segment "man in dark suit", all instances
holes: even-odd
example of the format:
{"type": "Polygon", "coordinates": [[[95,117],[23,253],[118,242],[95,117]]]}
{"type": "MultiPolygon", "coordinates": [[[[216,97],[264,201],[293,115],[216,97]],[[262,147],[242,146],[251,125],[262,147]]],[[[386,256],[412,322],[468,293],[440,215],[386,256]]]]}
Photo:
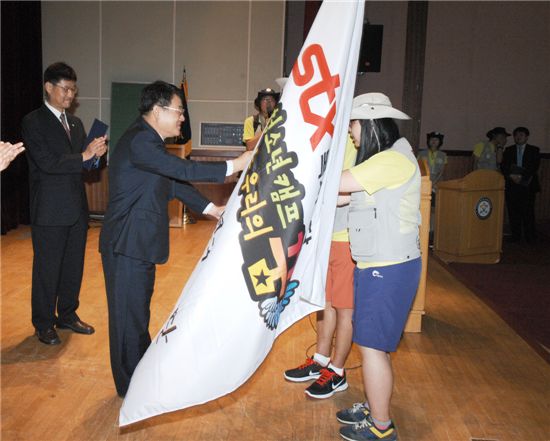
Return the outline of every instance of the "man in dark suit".
{"type": "Polygon", "coordinates": [[[82,278],[88,223],[88,206],[82,176],[83,162],[103,155],[106,150],[105,137],[97,138],[85,147],[86,134],[80,119],[66,112],[72,104],[76,94],[76,72],[64,63],[58,62],[49,66],[44,72],[44,87],[46,98],[44,105],[24,117],[21,125],[29,166],[31,232],[34,253],[32,283],[32,322],[39,340],[46,344],[59,344],[60,340],[54,327],[67,328],[82,334],[93,334],[94,328],[80,320],[76,312],[79,305],[79,295],[82,278]]]}
{"type": "Polygon", "coordinates": [[[504,152],[501,168],[505,178],[505,192],[506,202],[512,234],[511,241],[521,241],[522,229],[527,243],[536,240],[534,209],[536,193],[540,191],[540,185],[537,173],[540,163],[540,152],[538,147],[527,144],[529,130],[524,127],[518,127],[513,132],[515,145],[507,147],[504,152]]]}
{"type": "Polygon", "coordinates": [[[180,89],[160,80],[145,87],[142,92],[139,110],[141,115],[127,130],[116,145],[109,162],[109,200],[100,237],[100,245],[107,295],[109,315],[109,331],[111,366],[118,396],[125,396],[133,372],[151,342],[148,329],[150,317],[150,304],[153,292],[156,265],[167,262],[169,251],[169,233],[168,202],[175,197],[181,200],[193,210],[219,218],[224,208],[213,205],[188,183],[183,181],[206,181],[223,182],[226,176],[243,169],[251,158],[252,152],[246,152],[235,160],[224,162],[198,162],[182,159],[168,153],[163,139],[179,135],[184,113],[180,89]]]}

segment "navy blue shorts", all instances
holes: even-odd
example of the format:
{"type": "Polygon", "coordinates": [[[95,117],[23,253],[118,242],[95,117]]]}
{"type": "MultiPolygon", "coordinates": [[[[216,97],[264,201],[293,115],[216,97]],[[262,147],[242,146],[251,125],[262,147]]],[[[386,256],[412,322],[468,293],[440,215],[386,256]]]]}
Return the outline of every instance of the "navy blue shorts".
{"type": "Polygon", "coordinates": [[[421,257],[411,261],[388,266],[374,267],[363,269],[356,268],[354,275],[353,341],[359,345],[387,352],[394,352],[398,345],[407,320],[409,311],[411,307],[417,291],[421,270],[421,257]]]}

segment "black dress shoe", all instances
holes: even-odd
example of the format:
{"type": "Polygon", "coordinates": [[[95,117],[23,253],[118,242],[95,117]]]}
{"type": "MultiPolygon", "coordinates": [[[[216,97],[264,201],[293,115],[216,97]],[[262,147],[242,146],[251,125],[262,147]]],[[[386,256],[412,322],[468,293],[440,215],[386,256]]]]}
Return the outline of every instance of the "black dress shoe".
{"type": "Polygon", "coordinates": [[[57,333],[54,328],[49,328],[45,330],[36,330],[36,334],[40,342],[50,345],[56,345],[61,343],[61,341],[57,333]]]}
{"type": "Polygon", "coordinates": [[[96,331],[92,326],[84,322],[79,319],[77,319],[71,322],[58,321],[56,327],[62,329],[69,329],[76,333],[85,334],[92,334],[96,331]]]}

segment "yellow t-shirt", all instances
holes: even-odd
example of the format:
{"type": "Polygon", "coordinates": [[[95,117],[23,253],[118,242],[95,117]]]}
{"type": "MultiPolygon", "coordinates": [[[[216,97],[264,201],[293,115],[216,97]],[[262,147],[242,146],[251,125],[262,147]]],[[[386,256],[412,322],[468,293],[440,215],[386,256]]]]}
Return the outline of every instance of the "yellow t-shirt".
{"type": "MultiPolygon", "coordinates": [[[[369,196],[384,188],[391,189],[397,188],[409,181],[414,174],[416,170],[415,166],[402,154],[395,151],[384,151],[375,155],[358,165],[350,169],[350,172],[358,183],[362,186],[369,196]]],[[[409,195],[405,194],[400,205],[400,217],[413,220],[418,217],[418,207],[413,203],[408,203],[407,196],[414,197],[412,193],[409,195]]],[[[357,268],[364,268],[393,265],[400,262],[389,262],[357,262],[357,268]]]]}
{"type": "MultiPolygon", "coordinates": [[[[474,145],[473,154],[474,155],[479,158],[481,155],[487,143],[484,142],[480,142],[474,145]]],[[[492,151],[494,152],[494,146],[492,143],[488,143],[489,144],[492,151]]]]}
{"type": "MultiPolygon", "coordinates": [[[[357,150],[350,136],[348,134],[345,150],[343,166],[343,170],[347,170],[354,166],[356,159],[357,154],[357,150]]],[[[338,231],[333,233],[332,237],[332,241],[345,242],[349,242],[349,235],[347,227],[346,229],[338,231]]]]}
{"type": "Polygon", "coordinates": [[[254,121],[253,123],[254,116],[251,116],[246,118],[244,122],[243,133],[243,142],[245,142],[254,137],[254,121]]]}
{"type": "Polygon", "coordinates": [[[373,156],[360,164],[355,166],[349,170],[357,182],[371,195],[383,188],[394,189],[406,183],[413,175],[415,171],[415,166],[402,154],[395,151],[383,151],[373,156]]]}

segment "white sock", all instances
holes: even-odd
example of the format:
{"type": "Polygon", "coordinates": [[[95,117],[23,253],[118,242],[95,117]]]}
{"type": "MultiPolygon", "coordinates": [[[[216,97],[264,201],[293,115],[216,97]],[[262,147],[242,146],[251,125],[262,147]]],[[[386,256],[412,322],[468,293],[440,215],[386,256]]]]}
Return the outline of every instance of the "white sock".
{"type": "Polygon", "coordinates": [[[339,368],[335,366],[331,363],[329,363],[328,367],[331,369],[337,374],[341,377],[343,376],[344,372],[344,368],[339,368]]]}
{"type": "Polygon", "coordinates": [[[315,361],[324,367],[327,367],[330,361],[330,357],[327,357],[321,354],[317,353],[315,353],[313,357],[314,361],[315,361]]]}
{"type": "Polygon", "coordinates": [[[376,427],[381,430],[385,430],[389,427],[391,423],[391,419],[387,421],[382,421],[375,419],[377,418],[372,417],[372,419],[376,427]]]}

